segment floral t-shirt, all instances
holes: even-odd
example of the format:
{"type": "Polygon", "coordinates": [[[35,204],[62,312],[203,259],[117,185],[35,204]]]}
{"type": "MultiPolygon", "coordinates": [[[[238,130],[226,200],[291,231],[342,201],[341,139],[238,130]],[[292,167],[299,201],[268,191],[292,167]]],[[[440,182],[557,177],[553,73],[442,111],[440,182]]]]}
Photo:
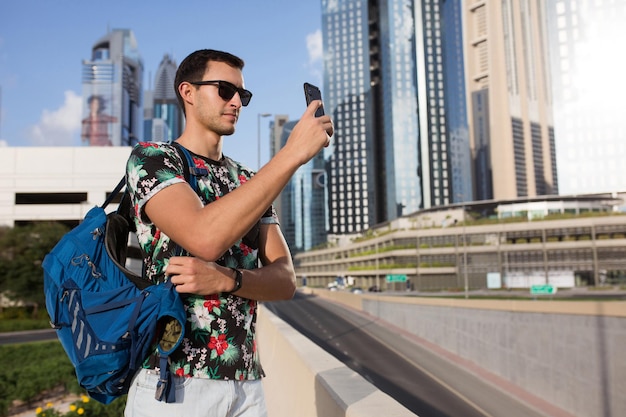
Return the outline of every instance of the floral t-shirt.
{"type": "MultiPolygon", "coordinates": [[[[256,348],[256,324],[257,302],[234,295],[218,294],[206,296],[184,294],[183,298],[187,316],[184,339],[178,349],[170,355],[170,372],[179,376],[234,380],[258,379],[264,375],[256,348]]],[[[185,181],[184,164],[173,145],[161,143],[140,143],[133,150],[127,162],[127,183],[134,208],[133,214],[140,248],[143,254],[146,277],[155,283],[165,280],[164,271],[170,257],[180,253],[176,244],[147,218],[144,211],[145,203],[159,191],[171,185],[185,181]]],[[[197,193],[205,205],[218,199],[247,181],[254,175],[251,171],[227,157],[214,161],[192,153],[195,167],[209,171],[207,176],[198,178],[197,193]]],[[[278,223],[274,207],[269,207],[265,214],[246,236],[231,247],[218,261],[220,265],[244,269],[253,269],[257,267],[258,253],[258,232],[260,223],[278,223]]],[[[145,362],[144,367],[156,369],[159,361],[156,351],[145,362]]]]}

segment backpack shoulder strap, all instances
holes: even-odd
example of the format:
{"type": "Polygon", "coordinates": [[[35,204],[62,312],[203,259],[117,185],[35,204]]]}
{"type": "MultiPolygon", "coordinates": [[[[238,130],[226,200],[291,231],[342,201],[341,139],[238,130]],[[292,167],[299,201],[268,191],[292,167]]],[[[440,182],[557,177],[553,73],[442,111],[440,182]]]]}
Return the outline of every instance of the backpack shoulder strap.
{"type": "Polygon", "coordinates": [[[105,200],[101,206],[102,209],[105,209],[113,200],[125,186],[126,184],[126,178],[124,175],[118,184],[105,200]]]}
{"type": "Polygon", "coordinates": [[[201,168],[197,167],[192,157],[190,152],[185,147],[181,145],[177,142],[172,142],[172,144],[178,153],[180,157],[183,162],[185,179],[196,192],[198,191],[197,186],[197,177],[204,177],[208,175],[208,172],[206,168],[201,168]]]}

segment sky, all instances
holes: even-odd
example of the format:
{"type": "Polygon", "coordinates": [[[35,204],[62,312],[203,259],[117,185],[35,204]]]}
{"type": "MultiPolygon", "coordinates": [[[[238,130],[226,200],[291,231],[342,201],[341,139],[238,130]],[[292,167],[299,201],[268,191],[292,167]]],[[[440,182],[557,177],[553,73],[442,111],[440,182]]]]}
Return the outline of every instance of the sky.
{"type": "Polygon", "coordinates": [[[258,114],[288,115],[291,120],[298,119],[306,109],[302,83],[307,82],[322,86],[321,0],[235,0],[227,2],[208,0],[153,0],[149,1],[111,0],[98,2],[83,0],[0,0],[0,153],[3,146],[79,146],[82,102],[82,60],[90,59],[92,45],[112,29],[130,29],[134,33],[144,65],[144,90],[153,85],[157,67],[166,53],[178,63],[194,50],[207,48],[228,51],[244,59],[245,65],[243,72],[246,88],[253,92],[253,99],[241,113],[236,132],[224,140],[224,153],[253,168],[257,167],[259,120],[261,135],[261,166],[269,159],[269,122],[273,117],[258,118],[258,114]]]}

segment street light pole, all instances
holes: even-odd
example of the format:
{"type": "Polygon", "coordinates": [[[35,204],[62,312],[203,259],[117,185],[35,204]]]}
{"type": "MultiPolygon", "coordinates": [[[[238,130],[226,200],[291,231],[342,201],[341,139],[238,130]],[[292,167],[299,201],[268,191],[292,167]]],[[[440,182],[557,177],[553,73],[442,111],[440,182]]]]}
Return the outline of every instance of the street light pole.
{"type": "Polygon", "coordinates": [[[467,262],[467,258],[466,235],[466,230],[465,226],[466,220],[465,205],[463,205],[463,247],[464,257],[463,261],[464,265],[464,287],[465,299],[468,299],[468,283],[467,262]]]}
{"type": "Polygon", "coordinates": [[[261,133],[260,122],[262,117],[267,117],[271,116],[271,113],[258,113],[257,116],[257,143],[258,147],[257,152],[257,172],[260,168],[261,160],[261,133]]]}

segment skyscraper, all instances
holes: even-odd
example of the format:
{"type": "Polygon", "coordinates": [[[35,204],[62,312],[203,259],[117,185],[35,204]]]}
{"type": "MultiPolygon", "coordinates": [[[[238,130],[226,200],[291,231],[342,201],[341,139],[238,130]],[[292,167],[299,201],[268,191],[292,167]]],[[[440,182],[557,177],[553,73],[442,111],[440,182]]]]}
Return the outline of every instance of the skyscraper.
{"type": "Polygon", "coordinates": [[[551,71],[554,97],[554,121],[559,181],[559,191],[564,194],[578,194],[621,191],[626,189],[626,177],[623,166],[626,158],[626,130],[624,126],[624,105],[622,101],[626,95],[626,83],[623,79],[623,69],[626,65],[626,56],[615,48],[626,38],[626,27],[623,22],[626,17],[626,1],[579,1],[550,0],[546,2],[551,71]]]}
{"type": "Polygon", "coordinates": [[[512,0],[493,1],[469,0],[464,2],[466,45],[466,70],[471,141],[474,165],[475,200],[504,199],[558,194],[558,188],[550,80],[547,67],[548,57],[544,7],[543,0],[516,1],[512,0]]]}
{"type": "Polygon", "coordinates": [[[143,64],[133,32],[127,29],[115,29],[93,44],[90,60],[82,60],[83,115],[81,139],[84,145],[97,146],[132,146],[142,139],[143,116],[142,111],[142,93],[143,64]]]}
{"type": "MultiPolygon", "coordinates": [[[[326,173],[324,167],[324,157],[322,151],[319,154],[298,169],[281,193],[275,203],[283,234],[292,254],[313,249],[327,241],[325,186],[326,173]]],[[[284,116],[277,116],[272,124],[273,136],[279,140],[271,146],[272,156],[285,144],[297,121],[288,122],[284,116]]]]}
{"type": "Polygon", "coordinates": [[[463,98],[465,94],[463,78],[459,76],[463,71],[460,0],[443,2],[435,0],[322,0],[322,26],[325,60],[324,99],[326,110],[332,114],[335,124],[334,146],[329,149],[329,181],[328,185],[330,232],[336,234],[362,232],[371,226],[420,209],[471,199],[468,132],[463,98]]]}
{"type": "Polygon", "coordinates": [[[184,117],[176,96],[174,84],[177,67],[176,63],[167,53],[163,58],[157,70],[155,77],[155,83],[152,96],[153,102],[153,118],[161,120],[162,122],[153,124],[160,129],[161,123],[167,126],[165,133],[165,138],[159,140],[171,142],[180,136],[184,127],[184,117]]]}

